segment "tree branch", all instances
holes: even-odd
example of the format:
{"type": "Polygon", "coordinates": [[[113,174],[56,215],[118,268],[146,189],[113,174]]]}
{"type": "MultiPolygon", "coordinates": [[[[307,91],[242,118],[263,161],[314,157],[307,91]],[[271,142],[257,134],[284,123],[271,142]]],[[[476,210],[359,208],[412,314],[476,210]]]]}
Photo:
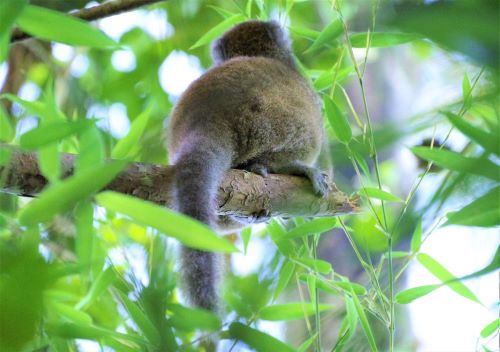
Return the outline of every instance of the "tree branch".
{"type": "MultiPolygon", "coordinates": [[[[332,189],[327,196],[322,198],[313,194],[310,182],[305,178],[287,175],[276,175],[272,174],[264,178],[258,175],[241,170],[232,169],[227,172],[223,181],[219,188],[218,199],[218,215],[232,215],[242,217],[249,217],[256,214],[268,214],[272,216],[333,216],[358,212],[358,197],[349,198],[345,193],[339,191],[332,183],[332,189]]],[[[168,207],[172,205],[171,187],[175,170],[175,166],[163,166],[135,163],[130,165],[106,187],[106,189],[135,196],[168,207]]],[[[0,167],[0,191],[32,197],[41,192],[48,182],[40,172],[36,153],[21,152],[8,147],[13,152],[9,164],[4,167],[0,167]]],[[[61,160],[64,178],[72,175],[75,156],[70,154],[63,154],[61,160]]]]}
{"type": "MultiPolygon", "coordinates": [[[[91,21],[115,15],[147,5],[167,0],[121,0],[119,1],[109,1],[99,5],[88,8],[85,8],[69,13],[73,16],[86,21],[91,21]]],[[[21,41],[30,38],[31,35],[18,29],[15,29],[12,34],[11,38],[11,42],[21,41]]]]}

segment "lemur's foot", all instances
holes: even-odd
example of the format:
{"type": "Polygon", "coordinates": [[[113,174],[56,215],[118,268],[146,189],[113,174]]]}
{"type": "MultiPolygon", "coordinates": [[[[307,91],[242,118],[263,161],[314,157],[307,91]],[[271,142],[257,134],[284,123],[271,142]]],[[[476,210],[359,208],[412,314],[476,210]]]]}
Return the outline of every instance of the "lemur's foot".
{"type": "Polygon", "coordinates": [[[319,195],[323,197],[327,195],[327,194],[331,188],[328,175],[320,170],[315,168],[311,168],[306,171],[306,176],[311,181],[315,194],[319,195]]]}
{"type": "Polygon", "coordinates": [[[304,164],[301,162],[297,161],[289,165],[285,166],[276,168],[274,171],[278,173],[282,173],[295,175],[307,177],[311,181],[313,189],[315,194],[322,196],[326,196],[330,189],[331,189],[330,182],[328,175],[319,169],[304,164]]]}
{"type": "Polygon", "coordinates": [[[263,177],[267,177],[269,172],[267,167],[263,165],[258,163],[254,163],[254,164],[249,165],[243,169],[255,173],[263,177]]]}

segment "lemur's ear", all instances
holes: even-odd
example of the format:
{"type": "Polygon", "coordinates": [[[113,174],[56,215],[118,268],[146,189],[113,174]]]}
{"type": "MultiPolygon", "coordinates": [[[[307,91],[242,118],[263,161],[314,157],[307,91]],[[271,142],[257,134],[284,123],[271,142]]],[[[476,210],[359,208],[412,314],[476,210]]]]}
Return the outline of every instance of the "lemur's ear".
{"type": "Polygon", "coordinates": [[[266,27],[271,38],[275,41],[278,46],[283,48],[290,49],[291,45],[289,40],[285,32],[278,22],[273,20],[268,22],[266,27]]]}
{"type": "Polygon", "coordinates": [[[212,47],[212,57],[215,63],[215,64],[219,64],[225,61],[226,59],[226,55],[224,47],[224,38],[222,37],[213,42],[212,47]]]}

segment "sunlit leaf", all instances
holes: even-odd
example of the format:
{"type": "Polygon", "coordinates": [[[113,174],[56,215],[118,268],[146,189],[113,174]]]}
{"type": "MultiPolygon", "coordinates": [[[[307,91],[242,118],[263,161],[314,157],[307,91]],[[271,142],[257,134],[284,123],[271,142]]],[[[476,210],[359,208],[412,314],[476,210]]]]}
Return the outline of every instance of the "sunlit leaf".
{"type": "Polygon", "coordinates": [[[50,302],[48,305],[48,309],[55,312],[59,314],[65,319],[72,321],[75,323],[92,324],[92,317],[86,313],[76,309],[69,305],[56,302],[50,302]]]}
{"type": "Polygon", "coordinates": [[[30,150],[36,149],[51,143],[58,142],[72,135],[80,132],[91,125],[93,121],[87,120],[79,120],[74,122],[50,122],[24,133],[20,138],[20,145],[24,148],[30,150]]]}
{"type": "Polygon", "coordinates": [[[478,299],[470,289],[462,283],[452,274],[444,267],[434,259],[430,256],[424,253],[418,253],[417,256],[418,261],[431,273],[440,280],[457,293],[464,297],[469,299],[480,304],[480,302],[478,299]],[[448,281],[452,281],[448,283],[448,281]]]}
{"type": "Polygon", "coordinates": [[[257,351],[262,352],[292,352],[296,350],[290,346],[271,336],[241,323],[232,323],[229,328],[229,331],[231,338],[241,341],[245,343],[249,346],[257,351]]]}
{"type": "Polygon", "coordinates": [[[403,202],[402,199],[386,191],[381,190],[381,189],[369,187],[365,187],[361,189],[360,194],[364,195],[371,198],[374,198],[390,202],[403,202]]]}
{"type": "Polygon", "coordinates": [[[333,130],[339,141],[345,144],[348,144],[352,137],[352,131],[348,121],[346,115],[342,113],[333,100],[329,95],[325,95],[323,100],[326,114],[329,122],[333,130]]]}
{"type": "Polygon", "coordinates": [[[414,253],[419,251],[422,243],[422,221],[423,220],[419,219],[416,225],[411,241],[411,245],[410,247],[412,252],[414,253]]]}
{"type": "Polygon", "coordinates": [[[0,104],[0,142],[10,142],[14,138],[15,134],[9,117],[6,112],[0,104]]]}
{"type": "MultiPolygon", "coordinates": [[[[277,304],[268,306],[261,309],[258,315],[260,319],[272,321],[281,321],[290,320],[303,319],[308,316],[315,314],[315,306],[311,303],[302,303],[293,303],[277,304]]],[[[318,308],[320,312],[326,311],[334,308],[333,305],[324,304],[320,304],[318,308]]]]}
{"type": "Polygon", "coordinates": [[[168,236],[175,238],[188,247],[210,251],[233,252],[237,251],[233,244],[218,235],[206,225],[187,216],[158,205],[130,196],[109,191],[101,193],[95,197],[97,202],[106,209],[126,215],[141,224],[155,228],[168,236]]]}
{"type": "Polygon", "coordinates": [[[332,267],[330,263],[326,261],[318,259],[304,258],[295,258],[294,260],[302,264],[315,271],[326,274],[332,271],[332,267]]]}
{"type": "Polygon", "coordinates": [[[43,191],[38,198],[32,201],[22,209],[19,215],[20,222],[25,225],[31,225],[49,220],[56,214],[68,209],[78,201],[98,191],[108,184],[126,165],[124,162],[114,162],[103,165],[99,165],[91,169],[86,170],[59,183],[43,191]]]}
{"type": "MultiPolygon", "coordinates": [[[[376,48],[385,47],[390,47],[395,46],[417,40],[422,38],[422,36],[417,34],[394,32],[396,33],[380,32],[373,32],[371,33],[370,47],[376,48]]],[[[357,33],[350,36],[351,45],[355,48],[365,48],[368,43],[367,39],[369,33],[365,32],[366,33],[357,33]]]]}
{"type": "MultiPolygon", "coordinates": [[[[337,18],[335,18],[323,29],[313,43],[304,53],[309,53],[314,51],[320,48],[325,45],[330,45],[342,34],[343,30],[342,22],[337,18]]],[[[312,34],[311,32],[308,33],[312,34]]]]}
{"type": "Polygon", "coordinates": [[[41,147],[38,151],[38,161],[41,174],[47,178],[50,183],[57,183],[61,175],[61,171],[60,154],[58,150],[57,145],[55,143],[41,147]]]}
{"type": "Polygon", "coordinates": [[[298,36],[306,38],[306,39],[315,40],[319,37],[320,33],[320,32],[313,30],[309,28],[294,26],[289,26],[288,28],[291,33],[298,36]]]}
{"type": "Polygon", "coordinates": [[[24,31],[32,35],[43,39],[60,42],[72,45],[78,45],[98,48],[115,47],[118,46],[114,41],[102,32],[87,22],[70,15],[45,8],[32,5],[27,5],[15,23],[24,31]]]}
{"type": "Polygon", "coordinates": [[[500,181],[500,168],[489,160],[485,158],[481,158],[467,157],[455,152],[441,149],[422,147],[414,147],[412,150],[414,154],[426,160],[431,161],[444,168],[454,171],[473,174],[486,177],[495,180],[500,181]]]}
{"type": "Polygon", "coordinates": [[[190,50],[200,47],[211,42],[218,37],[228,29],[232,27],[237,23],[241,22],[245,20],[245,16],[241,14],[237,14],[228,18],[220,23],[216,26],[211,29],[200,38],[195,44],[190,47],[190,50]]]}
{"type": "Polygon", "coordinates": [[[215,331],[221,328],[221,321],[214,313],[200,308],[189,308],[176,304],[170,304],[167,309],[173,313],[172,317],[170,319],[171,324],[176,328],[187,330],[192,330],[197,329],[205,331],[215,331]]]}
{"type": "Polygon", "coordinates": [[[464,102],[464,108],[469,109],[472,102],[472,91],[469,79],[467,73],[465,73],[462,82],[462,95],[464,102]]]}
{"type": "Polygon", "coordinates": [[[47,333],[52,336],[70,339],[78,338],[83,339],[98,340],[109,336],[115,338],[125,340],[141,344],[145,344],[146,340],[137,335],[119,333],[112,330],[100,327],[91,324],[73,323],[59,322],[55,323],[48,323],[45,325],[47,333]]]}
{"type": "Polygon", "coordinates": [[[443,286],[441,285],[425,285],[422,286],[411,288],[400,292],[396,294],[395,299],[397,303],[402,304],[407,304],[412,302],[417,299],[426,295],[443,286]]]}
{"type": "Polygon", "coordinates": [[[283,265],[283,266],[279,274],[278,282],[274,291],[273,296],[273,301],[274,301],[279,297],[281,293],[286,287],[290,281],[295,271],[296,264],[291,261],[287,260],[283,265]]]}
{"type": "Polygon", "coordinates": [[[117,280],[117,277],[114,271],[113,267],[109,267],[103,271],[99,274],[86,295],[76,306],[79,309],[84,309],[94,302],[98,297],[104,293],[113,282],[117,280]]]}
{"type": "Polygon", "coordinates": [[[158,331],[153,323],[143,311],[138,302],[134,302],[127,297],[123,292],[117,291],[121,301],[135,323],[150,343],[154,345],[158,345],[160,340],[160,336],[158,331]]]}
{"type": "Polygon", "coordinates": [[[2,94],[1,96],[0,94],[0,99],[7,99],[20,105],[33,115],[41,117],[46,115],[47,109],[44,103],[43,103],[39,101],[30,101],[23,99],[11,94],[2,94]]]}
{"type": "Polygon", "coordinates": [[[364,310],[356,294],[351,290],[351,295],[357,315],[358,315],[361,325],[366,336],[369,344],[372,351],[377,352],[378,350],[372,330],[367,318],[364,310]]]}
{"type": "Polygon", "coordinates": [[[494,333],[499,331],[500,329],[500,319],[495,319],[490,323],[485,326],[481,331],[480,334],[482,338],[487,338],[490,336],[494,333]]]}
{"type": "Polygon", "coordinates": [[[115,146],[112,151],[111,157],[114,159],[124,159],[128,157],[134,157],[137,152],[138,154],[140,145],[139,141],[145,130],[151,115],[152,110],[152,106],[148,106],[140,115],[136,117],[132,124],[128,134],[123,138],[119,140],[115,146]]]}
{"type": "Polygon", "coordinates": [[[458,225],[473,226],[490,227],[500,225],[500,206],[499,202],[500,198],[500,186],[499,186],[492,189],[484,195],[475,200],[458,211],[448,213],[447,216],[448,220],[445,225],[455,224],[458,225]]]}
{"type": "Polygon", "coordinates": [[[326,232],[337,226],[338,226],[338,222],[336,218],[330,217],[332,218],[326,217],[322,218],[318,218],[297,226],[285,234],[288,239],[305,236],[314,234],[318,234],[326,232]]]}
{"type": "Polygon", "coordinates": [[[500,135],[491,133],[474,126],[468,122],[464,118],[449,112],[444,112],[444,113],[453,125],[461,132],[475,142],[481,146],[487,151],[491,153],[500,154],[500,135]]]}
{"type": "Polygon", "coordinates": [[[77,234],[75,240],[75,251],[78,257],[80,264],[85,267],[89,266],[92,260],[94,237],[93,217],[94,213],[94,209],[90,200],[86,199],[78,203],[74,211],[75,219],[75,223],[77,234]]]}
{"type": "Polygon", "coordinates": [[[22,12],[25,7],[29,1],[27,0],[2,0],[0,3],[0,37],[6,36],[8,37],[10,33],[10,30],[17,18],[22,12]]]}

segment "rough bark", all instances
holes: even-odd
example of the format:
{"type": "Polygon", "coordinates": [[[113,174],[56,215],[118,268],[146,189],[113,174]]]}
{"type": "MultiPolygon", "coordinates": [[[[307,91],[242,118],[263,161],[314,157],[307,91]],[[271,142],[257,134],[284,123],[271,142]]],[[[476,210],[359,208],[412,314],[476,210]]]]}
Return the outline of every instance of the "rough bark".
{"type": "MultiPolygon", "coordinates": [[[[223,181],[219,188],[218,203],[218,215],[235,215],[241,217],[250,217],[257,214],[268,214],[272,216],[309,216],[313,217],[322,216],[333,216],[352,213],[358,210],[358,197],[349,198],[345,193],[339,191],[332,183],[332,189],[327,196],[322,198],[313,194],[310,182],[305,178],[287,175],[276,175],[272,174],[264,178],[258,175],[241,170],[232,169],[227,172],[223,181]]],[[[170,190],[175,170],[175,166],[165,166],[137,163],[133,163],[109,184],[105,189],[131,195],[169,207],[172,203],[170,190]]],[[[14,150],[7,166],[0,168],[0,191],[26,196],[33,197],[42,191],[48,182],[40,172],[36,154],[14,150]]],[[[63,154],[61,160],[64,177],[72,175],[75,155],[63,154]]]]}

